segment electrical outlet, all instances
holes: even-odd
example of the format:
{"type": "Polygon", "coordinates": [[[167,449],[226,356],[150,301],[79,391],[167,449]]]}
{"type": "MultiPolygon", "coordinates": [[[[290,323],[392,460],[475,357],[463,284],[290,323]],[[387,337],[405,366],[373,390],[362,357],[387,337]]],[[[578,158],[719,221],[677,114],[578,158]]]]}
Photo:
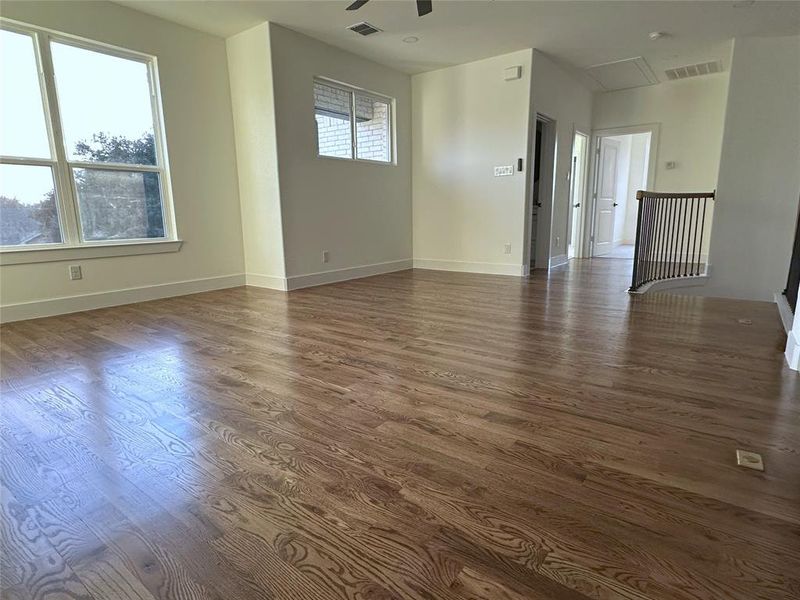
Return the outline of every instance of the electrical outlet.
{"type": "Polygon", "coordinates": [[[70,280],[78,280],[82,279],[82,271],[80,265],[70,265],[68,271],[70,280]]]}
{"type": "Polygon", "coordinates": [[[494,167],[494,177],[510,176],[514,174],[514,170],[513,166],[509,165],[510,166],[498,166],[494,167]]]}
{"type": "Polygon", "coordinates": [[[325,250],[323,251],[322,252],[322,263],[328,263],[329,261],[329,251],[325,250]]]}
{"type": "Polygon", "coordinates": [[[504,245],[504,254],[509,255],[511,254],[512,250],[512,245],[509,243],[508,243],[504,245]]]}

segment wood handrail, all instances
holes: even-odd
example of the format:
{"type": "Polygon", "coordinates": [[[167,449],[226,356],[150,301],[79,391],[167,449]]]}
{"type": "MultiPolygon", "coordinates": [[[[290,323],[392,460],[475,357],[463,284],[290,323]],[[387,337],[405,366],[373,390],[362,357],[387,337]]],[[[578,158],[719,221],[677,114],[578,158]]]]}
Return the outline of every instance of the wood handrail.
{"type": "Polygon", "coordinates": [[[636,199],[640,200],[645,197],[657,199],[662,198],[708,198],[715,199],[715,191],[708,192],[676,193],[665,193],[641,190],[636,191],[636,199]]]}

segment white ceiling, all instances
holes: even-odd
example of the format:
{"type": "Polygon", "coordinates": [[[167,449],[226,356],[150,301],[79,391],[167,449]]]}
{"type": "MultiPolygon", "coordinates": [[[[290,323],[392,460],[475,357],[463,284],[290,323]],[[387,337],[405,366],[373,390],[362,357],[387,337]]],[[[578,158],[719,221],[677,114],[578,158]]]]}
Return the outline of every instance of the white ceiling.
{"type": "Polygon", "coordinates": [[[407,73],[418,73],[531,47],[541,50],[563,64],[578,68],[640,56],[644,57],[661,82],[666,68],[719,59],[728,66],[731,37],[748,35],[774,36],[800,34],[800,1],[734,0],[690,1],[643,0],[639,1],[573,0],[542,1],[478,0],[433,0],[433,13],[419,18],[413,0],[372,0],[358,11],[344,10],[352,0],[293,0],[275,1],[117,0],[120,4],[213,34],[226,37],[268,20],[407,73]],[[364,19],[384,31],[364,38],[345,28],[364,19]],[[669,34],[663,38],[652,42],[647,35],[654,30],[669,34]],[[417,44],[402,43],[403,37],[419,36],[417,44]]]}

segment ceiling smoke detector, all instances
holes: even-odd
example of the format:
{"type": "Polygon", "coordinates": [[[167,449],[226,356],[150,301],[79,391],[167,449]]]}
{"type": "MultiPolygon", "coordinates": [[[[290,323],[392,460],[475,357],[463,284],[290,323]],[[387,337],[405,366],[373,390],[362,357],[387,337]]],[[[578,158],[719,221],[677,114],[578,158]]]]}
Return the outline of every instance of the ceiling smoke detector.
{"type": "Polygon", "coordinates": [[[720,60],[702,63],[698,63],[664,70],[668,80],[675,80],[718,73],[722,71],[722,65],[720,60]]]}
{"type": "Polygon", "coordinates": [[[360,35],[365,36],[371,35],[382,31],[382,30],[366,22],[362,22],[354,24],[346,28],[360,35]]]}

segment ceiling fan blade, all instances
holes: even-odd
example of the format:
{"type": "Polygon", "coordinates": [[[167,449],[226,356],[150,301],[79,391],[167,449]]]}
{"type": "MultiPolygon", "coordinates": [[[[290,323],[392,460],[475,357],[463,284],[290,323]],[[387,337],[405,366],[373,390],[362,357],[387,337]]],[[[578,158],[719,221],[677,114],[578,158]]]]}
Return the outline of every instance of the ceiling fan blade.
{"type": "Polygon", "coordinates": [[[345,9],[347,10],[357,10],[367,3],[370,0],[357,0],[354,2],[345,9]]]}
{"type": "Polygon", "coordinates": [[[417,0],[417,6],[418,16],[423,16],[432,12],[432,0],[417,0]]]}

